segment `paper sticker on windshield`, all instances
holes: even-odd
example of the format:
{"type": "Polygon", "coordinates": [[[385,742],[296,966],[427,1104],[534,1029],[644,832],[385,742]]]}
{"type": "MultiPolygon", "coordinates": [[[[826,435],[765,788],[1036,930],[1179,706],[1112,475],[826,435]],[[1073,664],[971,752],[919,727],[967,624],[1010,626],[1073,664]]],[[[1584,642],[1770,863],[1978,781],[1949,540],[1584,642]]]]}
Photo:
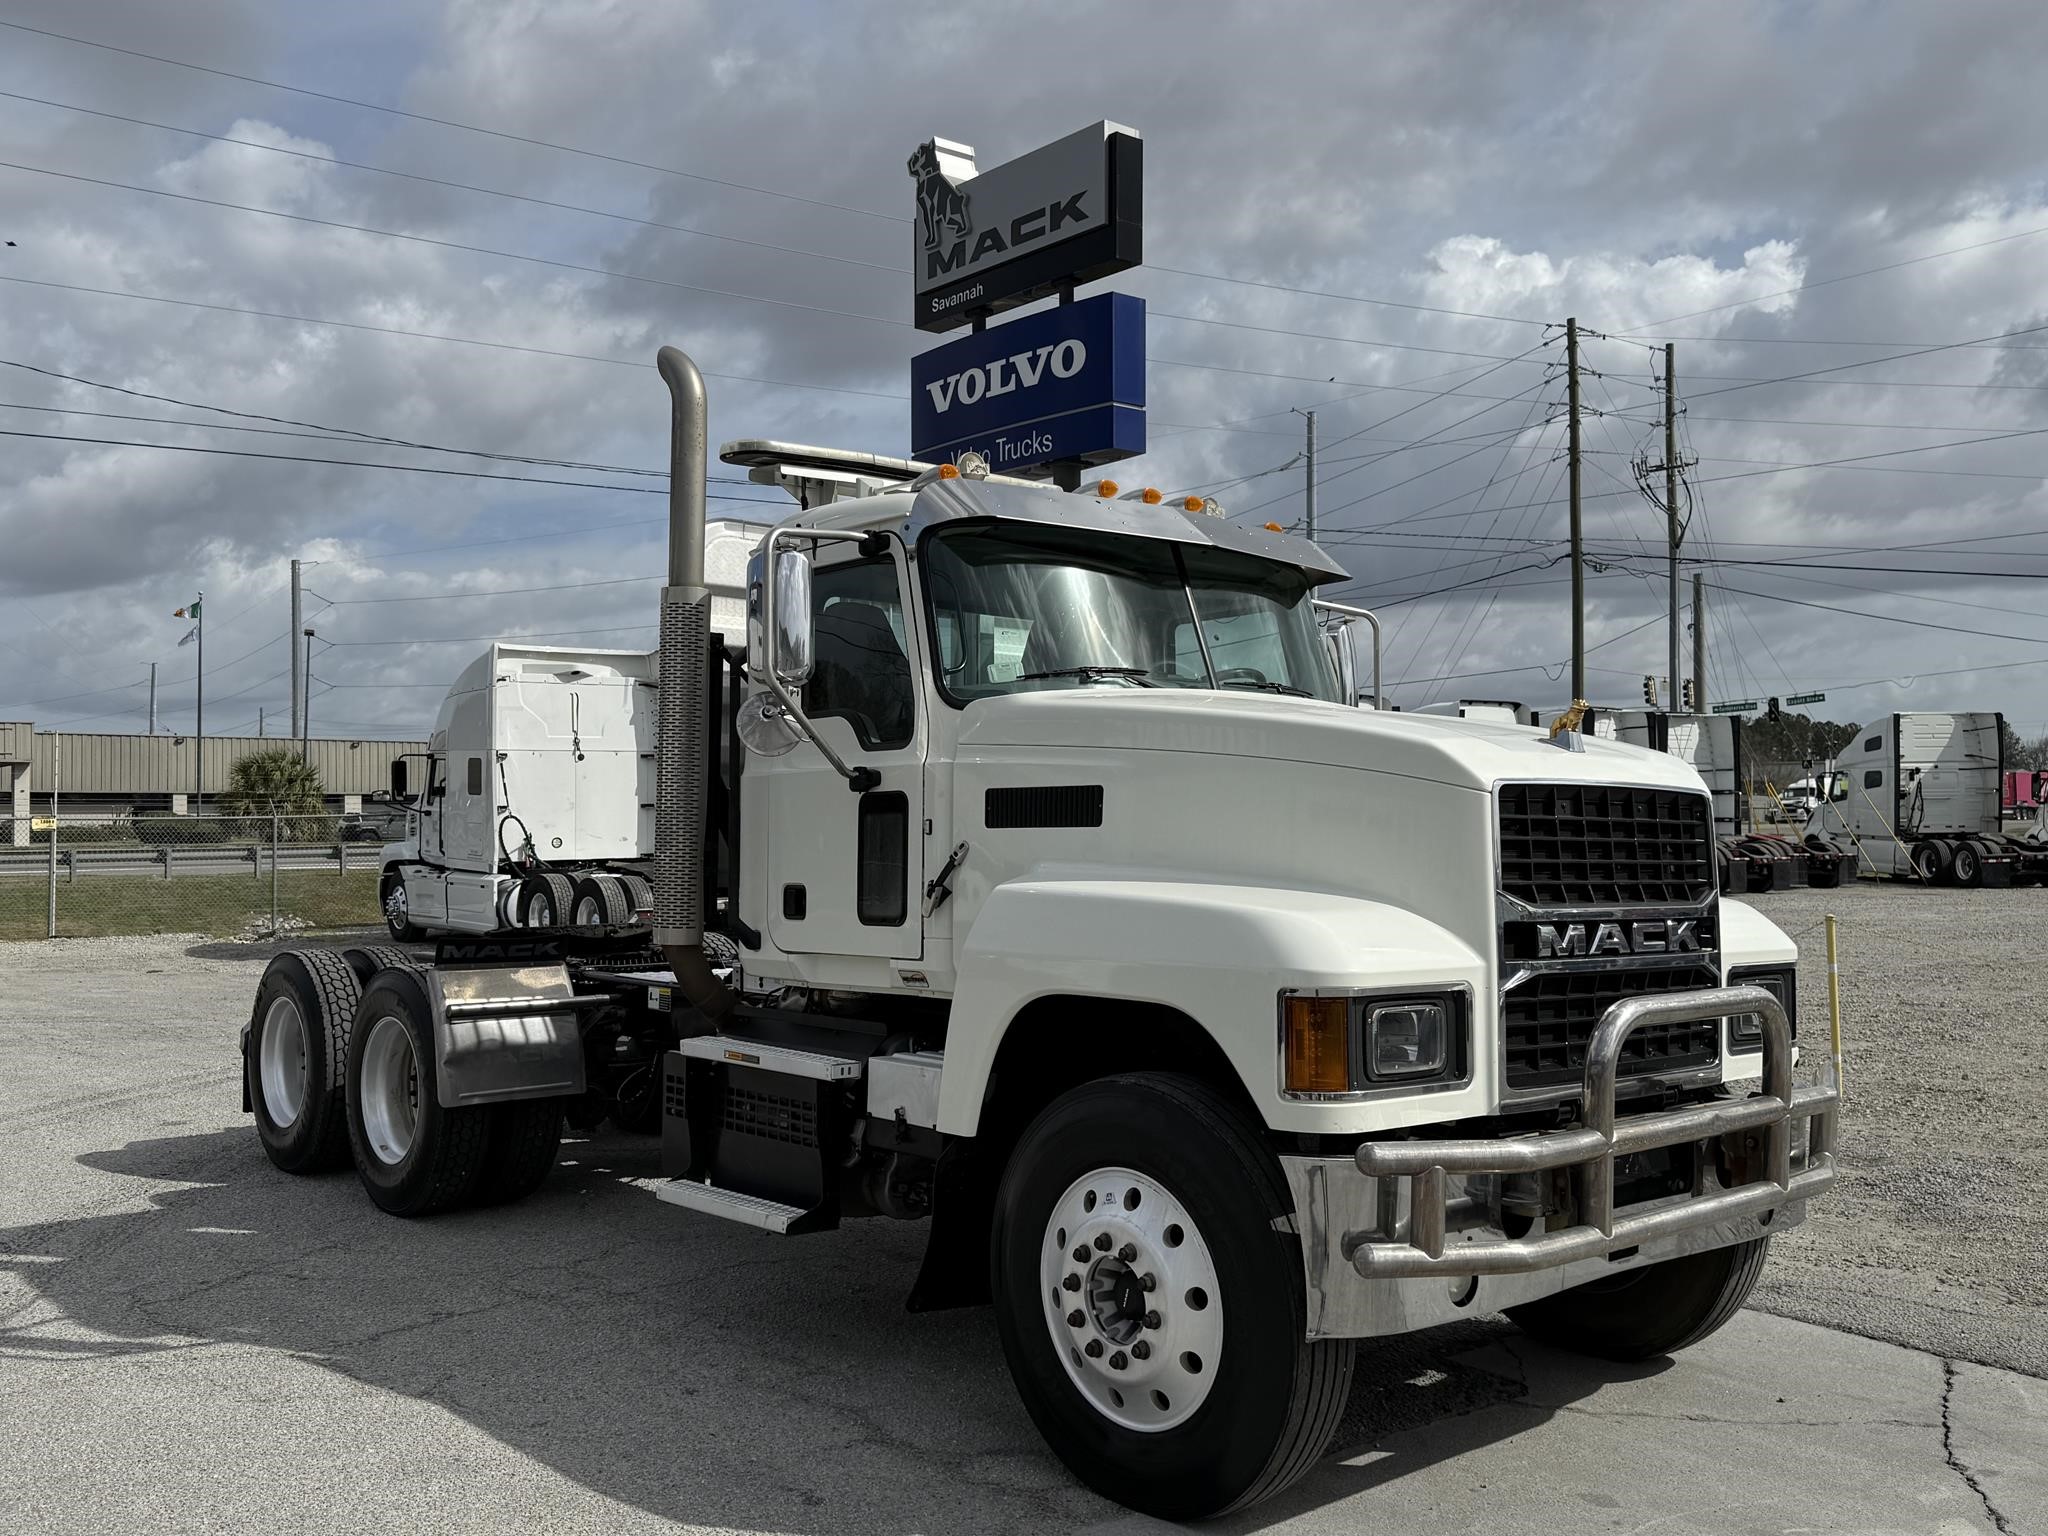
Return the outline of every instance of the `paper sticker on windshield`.
{"type": "Polygon", "coordinates": [[[1015,680],[1022,671],[1022,660],[1029,632],[1029,625],[1006,623],[999,620],[991,622],[989,680],[993,682],[1007,682],[1015,680]]]}

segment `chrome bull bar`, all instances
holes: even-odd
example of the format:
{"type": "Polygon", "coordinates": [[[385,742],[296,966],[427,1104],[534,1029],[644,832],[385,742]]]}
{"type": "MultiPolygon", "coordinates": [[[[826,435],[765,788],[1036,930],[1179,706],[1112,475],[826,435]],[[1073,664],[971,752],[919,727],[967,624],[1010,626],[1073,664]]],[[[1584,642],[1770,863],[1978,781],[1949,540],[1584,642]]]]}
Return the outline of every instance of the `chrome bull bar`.
{"type": "Polygon", "coordinates": [[[1582,1128],[1510,1138],[1366,1142],[1355,1153],[1358,1170],[1372,1178],[1410,1180],[1410,1211],[1406,1240],[1383,1241],[1373,1232],[1345,1233],[1342,1250],[1365,1279],[1525,1274],[1600,1256],[1737,1218],[1758,1216],[1820,1193],[1833,1185],[1839,1090],[1824,1059],[1821,1084],[1794,1088],[1791,1029],[1780,1001],[1759,987],[1730,987],[1697,992],[1627,998],[1607,1009],[1591,1037],[1585,1073],[1582,1128]],[[1758,1016],[1763,1026],[1763,1087],[1760,1095],[1629,1117],[1617,1126],[1615,1100],[1621,1050],[1632,1032],[1647,1025],[1696,1023],[1743,1015],[1758,1016]],[[1761,1177],[1617,1216],[1614,1209],[1615,1159],[1642,1151],[1761,1130],[1765,1143],[1761,1177]],[[1450,1175],[1506,1175],[1572,1169],[1577,1219],[1572,1226],[1522,1237],[1446,1242],[1450,1175]],[[1803,1168],[1792,1171],[1792,1130],[1799,1118],[1809,1123],[1803,1168]]]}

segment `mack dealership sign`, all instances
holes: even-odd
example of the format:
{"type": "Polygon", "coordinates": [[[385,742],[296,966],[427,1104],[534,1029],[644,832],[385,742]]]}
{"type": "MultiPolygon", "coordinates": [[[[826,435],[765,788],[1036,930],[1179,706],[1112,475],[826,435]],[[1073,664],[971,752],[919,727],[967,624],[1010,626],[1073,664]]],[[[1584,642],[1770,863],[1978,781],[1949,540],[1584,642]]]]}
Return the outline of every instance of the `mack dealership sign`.
{"type": "Polygon", "coordinates": [[[928,462],[949,461],[968,449],[980,453],[996,473],[1018,474],[1056,462],[1097,466],[1145,451],[1145,302],[1129,295],[1105,294],[1031,314],[936,347],[912,359],[912,457],[928,462]]]}
{"type": "Polygon", "coordinates": [[[1142,140],[1136,131],[1105,120],[984,172],[977,172],[972,147],[942,139],[931,139],[909,158],[909,171],[916,184],[916,216],[912,225],[915,317],[918,328],[942,332],[1134,266],[1142,260],[1142,140]]]}

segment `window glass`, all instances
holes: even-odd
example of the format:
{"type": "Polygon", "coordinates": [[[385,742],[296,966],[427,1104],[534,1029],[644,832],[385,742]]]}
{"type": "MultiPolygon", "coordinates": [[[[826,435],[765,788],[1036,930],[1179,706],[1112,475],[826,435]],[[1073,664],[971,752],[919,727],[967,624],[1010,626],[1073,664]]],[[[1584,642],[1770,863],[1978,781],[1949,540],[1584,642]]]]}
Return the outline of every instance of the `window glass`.
{"type": "Polygon", "coordinates": [[[1882,736],[1875,736],[1866,740],[1863,745],[1863,751],[1873,751],[1881,749],[1883,740],[1882,736]]]}
{"type": "Polygon", "coordinates": [[[1883,771],[1874,769],[1865,771],[1863,783],[1865,789],[1876,788],[1882,785],[1884,776],[1883,771]]]}
{"type": "Polygon", "coordinates": [[[1260,689],[1336,700],[1337,687],[1314,616],[1306,576],[1296,568],[1197,546],[1102,536],[1065,528],[1001,524],[947,530],[930,540],[924,569],[934,620],[941,684],[956,704],[1000,693],[1101,686],[1260,689]]]}
{"type": "Polygon", "coordinates": [[[467,794],[472,797],[481,796],[484,791],[484,780],[483,761],[481,757],[472,756],[467,759],[466,770],[466,786],[467,794]]]}
{"type": "Polygon", "coordinates": [[[805,711],[814,719],[837,717],[848,720],[861,746],[872,749],[908,746],[912,736],[915,714],[912,681],[904,640],[904,619],[894,561],[883,558],[818,567],[813,571],[814,669],[802,692],[805,711]]]}

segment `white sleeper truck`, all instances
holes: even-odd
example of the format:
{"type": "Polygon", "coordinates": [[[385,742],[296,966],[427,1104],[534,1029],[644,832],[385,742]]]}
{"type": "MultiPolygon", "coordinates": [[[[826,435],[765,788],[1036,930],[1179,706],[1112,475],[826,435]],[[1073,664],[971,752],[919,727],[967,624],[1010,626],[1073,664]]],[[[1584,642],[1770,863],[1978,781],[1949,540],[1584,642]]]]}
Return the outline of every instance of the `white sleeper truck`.
{"type": "Polygon", "coordinates": [[[1775,925],[1716,890],[1711,800],[1698,775],[1672,757],[1566,731],[1359,709],[1338,685],[1316,592],[1345,575],[1315,544],[1184,510],[984,478],[977,461],[937,466],[752,441],[723,455],[800,503],[753,551],[743,634],[714,629],[704,565],[706,414],[702,375],[680,351],[661,352],[674,403],[671,562],[662,604],[653,938],[598,929],[444,939],[431,963],[394,950],[284,951],[265,972],[243,1040],[245,1100],[273,1163],[296,1174],[353,1164],[372,1201],[402,1217],[520,1196],[547,1176],[564,1121],[657,1111],[667,1204],[788,1238],[869,1216],[927,1223],[913,1310],[990,1302],[1016,1388],[1051,1448],[1091,1487],[1162,1518],[1205,1517],[1273,1494],[1317,1461],[1342,1411],[1358,1342],[1496,1310],[1557,1345],[1624,1360],[1676,1350],[1725,1324],[1754,1286],[1768,1248],[1834,1180],[1835,1087],[1795,1084],[1796,948],[1775,925]]]}
{"type": "Polygon", "coordinates": [[[1831,797],[1816,806],[1808,818],[1808,833],[1846,835],[1861,851],[1866,872],[1945,885],[2006,886],[2048,879],[2048,843],[2038,831],[2025,839],[2003,833],[2003,715],[1993,712],[1905,712],[1881,717],[1861,729],[1855,742],[1835,759],[1831,797]]]}

